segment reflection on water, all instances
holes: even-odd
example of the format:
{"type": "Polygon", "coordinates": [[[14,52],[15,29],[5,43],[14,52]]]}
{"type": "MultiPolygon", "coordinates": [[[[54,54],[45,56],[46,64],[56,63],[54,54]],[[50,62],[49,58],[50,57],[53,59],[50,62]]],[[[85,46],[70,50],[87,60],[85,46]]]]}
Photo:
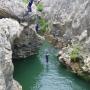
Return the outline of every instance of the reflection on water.
{"type": "Polygon", "coordinates": [[[47,64],[46,63],[46,69],[45,67],[47,74],[49,70],[49,65],[47,64]]]}
{"type": "Polygon", "coordinates": [[[38,55],[35,55],[25,59],[21,60],[14,60],[15,69],[14,74],[14,78],[18,81],[19,81],[22,86],[23,86],[23,90],[90,90],[90,86],[89,83],[86,82],[80,79],[70,72],[63,67],[59,63],[56,56],[57,50],[50,45],[51,44],[45,43],[44,43],[40,50],[39,49],[38,55]],[[49,61],[50,62],[46,63],[45,56],[45,50],[48,49],[49,57],[49,61]]]}

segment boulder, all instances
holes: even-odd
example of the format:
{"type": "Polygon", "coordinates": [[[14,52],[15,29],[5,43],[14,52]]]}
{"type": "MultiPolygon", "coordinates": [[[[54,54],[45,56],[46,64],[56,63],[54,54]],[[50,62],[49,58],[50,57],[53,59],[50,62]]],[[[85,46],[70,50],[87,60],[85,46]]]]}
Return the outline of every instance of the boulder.
{"type": "Polygon", "coordinates": [[[22,2],[18,0],[13,0],[15,1],[11,0],[0,0],[0,17],[11,17],[20,18],[26,10],[25,4],[22,2]]]}
{"type": "Polygon", "coordinates": [[[27,11],[27,4],[26,4],[21,0],[0,0],[0,18],[13,18],[18,20],[19,21],[28,21],[28,22],[32,19],[32,15],[33,17],[36,13],[36,7],[34,3],[32,6],[32,11],[34,12],[27,14],[29,15],[25,15],[25,14],[27,11]]]}

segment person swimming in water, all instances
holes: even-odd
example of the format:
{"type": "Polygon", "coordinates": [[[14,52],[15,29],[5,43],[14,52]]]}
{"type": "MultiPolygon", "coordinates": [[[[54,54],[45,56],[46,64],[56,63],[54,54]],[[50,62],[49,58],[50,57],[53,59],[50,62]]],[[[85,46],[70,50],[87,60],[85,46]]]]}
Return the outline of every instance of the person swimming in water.
{"type": "Polygon", "coordinates": [[[48,63],[49,59],[49,55],[47,50],[46,49],[45,54],[46,63],[48,63]]]}

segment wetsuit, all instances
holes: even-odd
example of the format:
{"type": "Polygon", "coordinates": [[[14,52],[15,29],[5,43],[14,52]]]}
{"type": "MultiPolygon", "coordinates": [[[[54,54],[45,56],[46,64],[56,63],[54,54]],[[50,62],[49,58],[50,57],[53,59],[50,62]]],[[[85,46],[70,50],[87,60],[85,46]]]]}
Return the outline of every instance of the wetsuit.
{"type": "Polygon", "coordinates": [[[34,1],[35,0],[30,0],[27,7],[28,10],[25,12],[24,16],[26,16],[30,13],[28,12],[32,12],[32,8],[31,8],[34,1]]]}
{"type": "Polygon", "coordinates": [[[39,30],[39,17],[40,16],[36,15],[36,21],[35,22],[36,24],[35,29],[37,33],[39,30]]]}
{"type": "Polygon", "coordinates": [[[32,11],[31,7],[34,1],[35,0],[30,0],[28,6],[28,12],[32,12],[32,11]]]}
{"type": "Polygon", "coordinates": [[[46,54],[45,57],[46,57],[46,61],[48,64],[48,58],[49,60],[48,56],[50,55],[46,54]]]}
{"type": "Polygon", "coordinates": [[[37,33],[39,30],[39,24],[36,24],[35,29],[37,33]]]}

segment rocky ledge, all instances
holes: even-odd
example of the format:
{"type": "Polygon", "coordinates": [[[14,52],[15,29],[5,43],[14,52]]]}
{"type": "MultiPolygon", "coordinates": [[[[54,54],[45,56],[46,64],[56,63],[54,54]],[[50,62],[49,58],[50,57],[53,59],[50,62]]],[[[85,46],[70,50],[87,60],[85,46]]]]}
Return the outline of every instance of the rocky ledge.
{"type": "Polygon", "coordinates": [[[67,69],[69,69],[74,73],[79,76],[80,76],[84,79],[88,81],[90,81],[90,56],[89,58],[87,54],[86,56],[87,51],[86,53],[85,50],[88,51],[84,48],[80,48],[80,49],[76,46],[70,46],[62,48],[62,50],[60,50],[59,54],[58,52],[59,62],[62,63],[65,67],[66,65],[67,69]]]}

